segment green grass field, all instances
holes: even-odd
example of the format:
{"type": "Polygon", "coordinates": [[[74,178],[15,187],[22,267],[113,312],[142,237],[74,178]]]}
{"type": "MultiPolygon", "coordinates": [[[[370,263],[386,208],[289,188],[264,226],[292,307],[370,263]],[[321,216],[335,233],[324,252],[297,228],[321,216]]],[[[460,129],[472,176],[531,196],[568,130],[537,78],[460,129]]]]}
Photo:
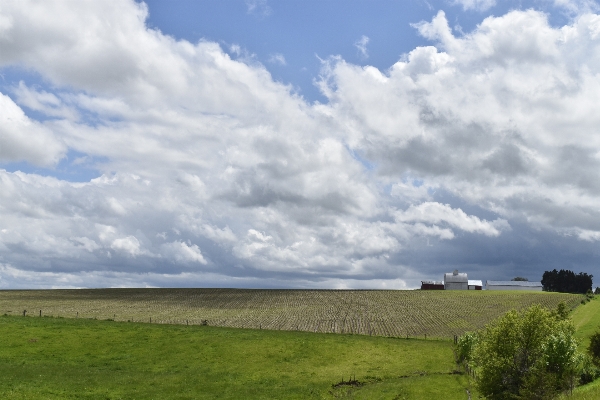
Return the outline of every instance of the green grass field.
{"type": "Polygon", "coordinates": [[[426,337],[448,338],[481,328],[510,309],[523,309],[535,303],[554,309],[562,300],[571,308],[577,307],[583,297],[579,295],[535,292],[489,291],[438,291],[352,290],[252,290],[230,289],[94,289],[83,290],[0,291],[0,315],[22,315],[23,310],[28,310],[28,315],[37,316],[41,310],[43,315],[117,320],[177,324],[200,324],[204,321],[211,326],[279,330],[294,330],[327,333],[348,333],[366,335],[396,337],[426,337]]]}
{"type": "MultiPolygon", "coordinates": [[[[537,303],[554,309],[561,300],[574,307],[580,304],[583,296],[529,292],[339,291],[262,291],[222,289],[105,289],[101,290],[0,291],[0,348],[0,399],[195,399],[202,398],[241,399],[467,399],[469,389],[474,400],[477,395],[468,376],[456,372],[450,339],[432,339],[435,335],[446,337],[479,327],[511,308],[519,309],[537,303]],[[331,315],[336,334],[315,332],[331,315]],[[401,333],[411,327],[416,332],[427,332],[428,339],[405,338],[401,333]],[[247,329],[216,327],[218,320],[223,325],[242,325],[247,329]],[[151,316],[154,322],[172,321],[176,324],[148,323],[151,316]],[[371,327],[373,336],[366,334],[364,327],[371,327]],[[204,318],[209,321],[208,327],[200,325],[204,318]],[[28,309],[27,317],[22,316],[22,309],[28,309]],[[356,378],[357,385],[346,384],[356,378]],[[191,325],[182,324],[187,317],[191,325]]],[[[582,343],[600,323],[599,313],[600,299],[574,309],[572,314],[582,343]]],[[[592,399],[600,388],[595,383],[576,390],[574,399],[592,399]]]]}
{"type": "Polygon", "coordinates": [[[467,376],[453,374],[454,367],[451,341],[398,339],[369,336],[222,328],[200,326],[162,325],[78,319],[0,316],[0,398],[5,399],[243,399],[322,399],[345,398],[368,399],[427,399],[431,398],[466,399],[467,376]],[[332,386],[352,378],[365,384],[357,388],[345,385],[332,386]]]}
{"type": "Polygon", "coordinates": [[[580,342],[580,350],[583,351],[589,346],[589,339],[592,334],[600,330],[600,296],[598,296],[588,303],[577,308],[572,312],[571,317],[576,328],[576,337],[580,342]]]}

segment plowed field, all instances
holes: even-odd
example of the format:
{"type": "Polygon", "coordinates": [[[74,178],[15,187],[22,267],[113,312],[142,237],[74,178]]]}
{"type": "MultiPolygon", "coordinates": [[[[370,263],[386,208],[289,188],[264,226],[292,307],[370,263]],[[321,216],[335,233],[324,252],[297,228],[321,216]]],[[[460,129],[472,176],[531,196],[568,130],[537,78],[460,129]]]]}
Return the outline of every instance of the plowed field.
{"type": "Polygon", "coordinates": [[[313,332],[338,333],[399,337],[447,338],[480,328],[510,309],[521,309],[537,303],[552,309],[563,300],[571,309],[580,304],[583,297],[579,295],[537,292],[481,291],[307,290],[188,289],[78,289],[74,290],[54,290],[0,291],[0,314],[22,315],[26,309],[26,315],[32,317],[47,316],[73,318],[113,319],[123,321],[200,325],[277,330],[295,330],[313,332]]]}

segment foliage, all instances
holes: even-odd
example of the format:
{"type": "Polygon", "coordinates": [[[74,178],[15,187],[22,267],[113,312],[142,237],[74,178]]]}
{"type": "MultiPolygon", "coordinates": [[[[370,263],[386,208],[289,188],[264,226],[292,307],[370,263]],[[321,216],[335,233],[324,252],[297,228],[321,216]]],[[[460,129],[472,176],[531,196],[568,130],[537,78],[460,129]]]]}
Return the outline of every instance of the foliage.
{"type": "Polygon", "coordinates": [[[512,279],[510,280],[513,281],[528,281],[528,278],[518,276],[512,279]]]}
{"type": "Polygon", "coordinates": [[[595,296],[594,291],[593,293],[591,289],[586,292],[586,300],[589,301],[593,299],[594,299],[595,296]]]}
{"type": "Polygon", "coordinates": [[[396,339],[355,335],[338,335],[301,332],[219,328],[208,326],[190,326],[131,323],[82,319],[23,317],[0,317],[0,399],[297,399],[331,399],[332,384],[353,376],[365,385],[352,390],[353,398],[392,398],[400,394],[407,394],[408,398],[464,400],[468,377],[453,374],[452,346],[450,341],[396,339]]]}
{"type": "MultiPolygon", "coordinates": [[[[577,350],[577,343],[574,337],[575,330],[572,322],[564,318],[564,312],[558,310],[553,312],[536,305],[521,312],[510,311],[496,321],[477,333],[477,339],[465,359],[470,359],[477,372],[477,386],[481,394],[490,399],[552,399],[560,392],[573,387],[581,372],[584,358],[577,350]]],[[[469,339],[465,339],[464,347],[468,347],[469,339]]]]}
{"type": "Polygon", "coordinates": [[[468,364],[471,360],[474,348],[477,342],[478,338],[477,333],[471,332],[467,332],[459,338],[457,343],[455,347],[456,359],[457,363],[461,364],[464,363],[468,364]]]}
{"type": "Polygon", "coordinates": [[[554,270],[544,272],[541,283],[542,283],[544,291],[571,293],[579,293],[584,294],[592,290],[592,283],[593,275],[589,275],[586,273],[581,272],[577,275],[573,271],[560,269],[560,271],[554,270]]]}
{"type": "Polygon", "coordinates": [[[600,365],[600,332],[597,332],[590,336],[590,343],[588,347],[588,352],[592,359],[596,365],[600,365]]]}
{"type": "Polygon", "coordinates": [[[600,287],[596,287],[595,291],[594,289],[594,294],[596,295],[600,294],[600,287]]]}
{"type": "Polygon", "coordinates": [[[558,320],[564,320],[568,319],[569,311],[566,305],[562,300],[557,306],[556,310],[554,312],[558,320]]]}
{"type": "Polygon", "coordinates": [[[600,376],[600,369],[595,364],[591,356],[585,355],[582,362],[581,367],[579,383],[583,385],[587,384],[592,382],[600,376]]]}
{"type": "MultiPolygon", "coordinates": [[[[600,299],[596,298],[585,305],[577,307],[570,316],[576,328],[576,337],[580,343],[578,351],[587,353],[589,346],[591,336],[598,332],[600,325],[600,299]]],[[[584,360],[580,377],[580,382],[583,386],[576,387],[571,395],[561,397],[561,399],[567,400],[595,400],[600,399],[600,379],[600,375],[589,354],[584,360]]]]}

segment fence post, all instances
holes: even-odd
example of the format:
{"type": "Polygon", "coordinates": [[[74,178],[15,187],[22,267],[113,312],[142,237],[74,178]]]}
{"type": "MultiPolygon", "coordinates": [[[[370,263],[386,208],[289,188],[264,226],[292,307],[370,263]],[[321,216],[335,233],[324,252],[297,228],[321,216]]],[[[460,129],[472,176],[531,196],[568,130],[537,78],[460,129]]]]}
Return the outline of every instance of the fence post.
{"type": "Polygon", "coordinates": [[[26,314],[26,310],[23,311],[23,315],[25,318],[26,314]]]}
{"type": "Polygon", "coordinates": [[[42,310],[40,310],[39,315],[41,318],[42,316],[42,310]]]}

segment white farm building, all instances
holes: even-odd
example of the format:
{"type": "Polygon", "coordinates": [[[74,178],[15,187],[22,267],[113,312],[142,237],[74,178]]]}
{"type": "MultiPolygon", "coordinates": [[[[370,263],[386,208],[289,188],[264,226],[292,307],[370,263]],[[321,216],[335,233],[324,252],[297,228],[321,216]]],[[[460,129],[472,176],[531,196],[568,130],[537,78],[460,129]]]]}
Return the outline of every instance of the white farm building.
{"type": "Polygon", "coordinates": [[[466,273],[459,273],[458,270],[455,270],[451,273],[444,273],[444,290],[469,290],[468,283],[468,278],[466,273]]]}
{"type": "Polygon", "coordinates": [[[468,290],[482,290],[483,285],[482,280],[468,280],[468,290]]]}
{"type": "Polygon", "coordinates": [[[543,286],[540,282],[518,281],[491,281],[487,280],[486,283],[486,290],[517,290],[538,291],[542,291],[543,286]]]}

